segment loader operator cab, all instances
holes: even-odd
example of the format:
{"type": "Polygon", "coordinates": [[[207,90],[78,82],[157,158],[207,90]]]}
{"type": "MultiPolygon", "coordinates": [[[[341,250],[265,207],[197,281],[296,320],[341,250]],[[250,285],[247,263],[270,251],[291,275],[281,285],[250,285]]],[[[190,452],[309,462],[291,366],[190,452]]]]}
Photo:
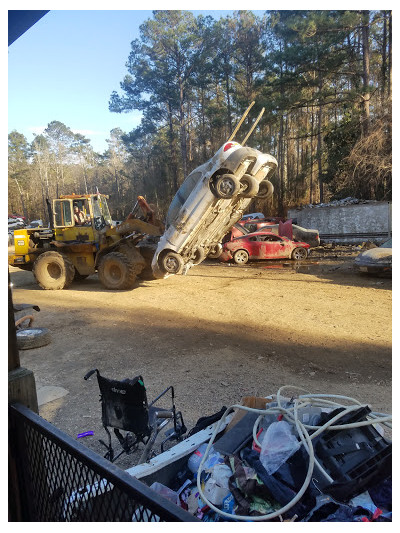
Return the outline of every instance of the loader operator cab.
{"type": "Polygon", "coordinates": [[[90,225],[91,223],[90,215],[88,212],[87,205],[85,208],[85,203],[87,204],[87,201],[80,202],[74,201],[73,204],[74,219],[75,225],[83,226],[86,225],[90,225]]]}
{"type": "Polygon", "coordinates": [[[70,196],[63,196],[59,199],[53,200],[53,206],[54,228],[62,228],[78,226],[93,226],[98,232],[106,226],[111,226],[112,222],[105,195],[97,195],[89,195],[78,198],[70,196]],[[76,211],[83,213],[83,215],[81,223],[77,223],[74,217],[76,211]]]}
{"type": "Polygon", "coordinates": [[[93,220],[95,229],[99,231],[106,226],[112,226],[112,221],[111,216],[109,212],[108,205],[105,197],[100,195],[95,195],[91,197],[92,203],[93,220]]]}

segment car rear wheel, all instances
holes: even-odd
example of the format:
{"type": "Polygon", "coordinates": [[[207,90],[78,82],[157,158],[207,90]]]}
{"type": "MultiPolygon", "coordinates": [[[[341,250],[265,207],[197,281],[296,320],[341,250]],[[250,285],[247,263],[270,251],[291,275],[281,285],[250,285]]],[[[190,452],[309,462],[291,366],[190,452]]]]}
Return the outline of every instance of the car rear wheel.
{"type": "Polygon", "coordinates": [[[295,248],[292,253],[292,259],[295,260],[302,260],[306,258],[307,256],[307,250],[304,248],[297,247],[299,248],[295,248]]]}
{"type": "Polygon", "coordinates": [[[194,257],[192,261],[194,265],[198,265],[199,264],[204,260],[206,256],[205,252],[203,248],[199,248],[195,251],[194,256],[194,257]]]}
{"type": "Polygon", "coordinates": [[[274,187],[272,183],[268,180],[264,180],[260,182],[259,186],[259,190],[256,196],[257,198],[266,199],[272,197],[274,191],[274,187]]]}
{"type": "Polygon", "coordinates": [[[240,183],[238,179],[234,175],[228,174],[223,174],[225,175],[218,176],[215,181],[214,185],[215,193],[218,198],[225,199],[230,199],[234,197],[239,192],[240,188],[240,183]]]}
{"type": "Polygon", "coordinates": [[[259,184],[257,180],[252,176],[248,174],[244,174],[240,181],[241,184],[243,188],[241,192],[241,196],[245,198],[252,198],[257,195],[257,194],[259,190],[259,184]]]}
{"type": "Polygon", "coordinates": [[[222,252],[223,248],[221,243],[217,243],[216,245],[211,248],[208,254],[208,258],[213,259],[218,259],[220,256],[222,252]]]}
{"type": "Polygon", "coordinates": [[[39,286],[46,290],[58,290],[67,288],[74,279],[75,269],[71,261],[64,255],[54,251],[49,251],[41,254],[36,260],[32,269],[35,279],[39,286]]]}
{"type": "Polygon", "coordinates": [[[169,251],[162,257],[161,262],[162,269],[169,274],[179,274],[183,271],[184,263],[183,258],[176,252],[169,251]]]}
{"type": "Polygon", "coordinates": [[[244,250],[238,250],[234,253],[233,258],[235,263],[239,265],[242,265],[247,263],[248,262],[249,256],[248,252],[244,250]]]}

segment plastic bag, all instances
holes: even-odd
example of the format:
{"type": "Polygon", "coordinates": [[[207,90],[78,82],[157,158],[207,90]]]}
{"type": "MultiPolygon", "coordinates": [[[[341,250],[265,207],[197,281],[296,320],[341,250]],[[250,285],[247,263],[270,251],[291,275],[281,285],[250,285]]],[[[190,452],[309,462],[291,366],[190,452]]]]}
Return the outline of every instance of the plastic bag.
{"type": "Polygon", "coordinates": [[[172,490],[168,487],[158,482],[155,482],[149,487],[153,490],[177,505],[179,505],[179,501],[178,494],[174,491],[172,490]]]}
{"type": "Polygon", "coordinates": [[[300,447],[300,443],[291,431],[291,427],[288,422],[282,420],[273,423],[269,426],[262,441],[261,445],[260,460],[269,475],[273,474],[279,469],[281,465],[285,463],[289,457],[297,451],[300,447]]]}
{"type": "Polygon", "coordinates": [[[230,495],[229,484],[229,479],[232,475],[232,471],[227,465],[223,464],[217,464],[210,469],[211,475],[206,482],[204,488],[204,494],[209,501],[215,505],[218,506],[222,505],[225,498],[230,495]]]}

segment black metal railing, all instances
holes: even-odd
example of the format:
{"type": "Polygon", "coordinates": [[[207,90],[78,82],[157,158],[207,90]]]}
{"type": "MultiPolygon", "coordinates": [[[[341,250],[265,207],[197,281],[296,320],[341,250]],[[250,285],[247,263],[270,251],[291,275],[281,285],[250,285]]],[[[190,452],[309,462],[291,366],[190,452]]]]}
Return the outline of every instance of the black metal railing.
{"type": "MultiPolygon", "coordinates": [[[[144,484],[67,435],[24,406],[17,404],[9,405],[9,453],[15,468],[15,476],[17,480],[20,517],[22,521],[91,521],[108,521],[167,522],[198,521],[194,517],[179,507],[158,495],[144,484]]],[[[10,494],[10,498],[16,495],[10,494]]]]}

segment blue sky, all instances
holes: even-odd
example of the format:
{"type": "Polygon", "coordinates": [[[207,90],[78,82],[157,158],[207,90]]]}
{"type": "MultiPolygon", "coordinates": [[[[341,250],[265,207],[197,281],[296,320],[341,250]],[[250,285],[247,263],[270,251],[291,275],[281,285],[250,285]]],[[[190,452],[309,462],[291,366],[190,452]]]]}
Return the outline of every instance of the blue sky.
{"type": "MultiPolygon", "coordinates": [[[[111,129],[118,127],[127,132],[132,130],[141,121],[139,112],[119,114],[108,112],[108,101],[113,90],[119,91],[119,85],[127,71],[125,66],[130,50],[130,42],[139,35],[139,25],[152,16],[152,10],[89,10],[52,10],[39,21],[8,48],[8,131],[16,130],[24,135],[30,143],[34,134],[40,134],[50,121],[56,120],[89,138],[94,149],[101,153],[107,148],[106,140],[111,129]]],[[[217,18],[233,11],[202,11],[217,18]]],[[[201,11],[193,11],[197,15],[201,11]]]]}

